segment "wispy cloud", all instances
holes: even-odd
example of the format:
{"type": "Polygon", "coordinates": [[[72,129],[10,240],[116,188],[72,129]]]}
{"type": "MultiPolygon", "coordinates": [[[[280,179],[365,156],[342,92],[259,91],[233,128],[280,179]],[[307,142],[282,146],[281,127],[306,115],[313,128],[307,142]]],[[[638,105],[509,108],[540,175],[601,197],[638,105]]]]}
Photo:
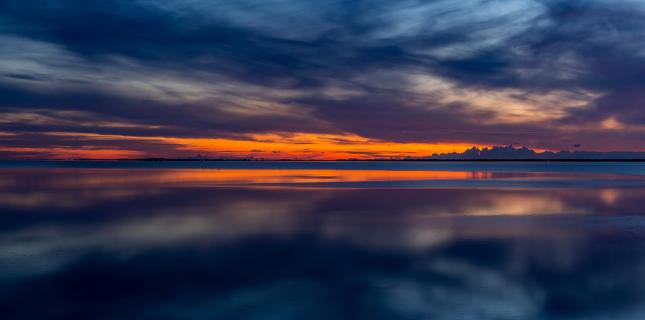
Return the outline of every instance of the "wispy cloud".
{"type": "MultiPolygon", "coordinates": [[[[278,0],[268,1],[116,1],[108,3],[77,1],[44,2],[27,0],[1,2],[0,11],[0,83],[0,130],[22,136],[60,132],[159,137],[246,139],[248,135],[277,133],[353,135],[389,142],[499,144],[519,142],[536,148],[561,149],[576,143],[597,150],[643,150],[645,66],[645,5],[639,1],[564,1],[560,0],[484,1],[299,1],[278,0]],[[617,125],[607,128],[608,120],[617,125]]],[[[22,145],[5,137],[3,144],[22,145]]],[[[143,144],[133,149],[153,153],[159,149],[142,150],[143,144]]],[[[52,147],[43,140],[39,147],[52,147]]]]}

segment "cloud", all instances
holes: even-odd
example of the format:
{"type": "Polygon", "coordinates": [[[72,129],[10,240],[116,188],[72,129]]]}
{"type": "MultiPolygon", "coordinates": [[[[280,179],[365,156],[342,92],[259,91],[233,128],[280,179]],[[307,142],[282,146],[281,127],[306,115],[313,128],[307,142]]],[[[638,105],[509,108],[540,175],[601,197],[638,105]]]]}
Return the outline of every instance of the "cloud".
{"type": "Polygon", "coordinates": [[[98,124],[94,130],[81,125],[2,123],[2,131],[15,133],[64,131],[132,135],[218,138],[272,132],[351,134],[397,142],[466,142],[476,144],[509,144],[511,140],[537,148],[560,149],[577,142],[592,150],[641,150],[645,118],[644,99],[645,47],[641,40],[645,29],[645,7],[640,1],[564,1],[560,0],[484,1],[325,1],[178,1],[157,2],[144,0],[97,3],[78,1],[39,2],[29,1],[4,1],[0,5],[0,38],[5,45],[0,50],[0,112],[82,112],[95,123],[104,121],[133,124],[141,127],[106,128],[98,124]],[[609,118],[623,125],[619,131],[601,126],[609,118]]]}

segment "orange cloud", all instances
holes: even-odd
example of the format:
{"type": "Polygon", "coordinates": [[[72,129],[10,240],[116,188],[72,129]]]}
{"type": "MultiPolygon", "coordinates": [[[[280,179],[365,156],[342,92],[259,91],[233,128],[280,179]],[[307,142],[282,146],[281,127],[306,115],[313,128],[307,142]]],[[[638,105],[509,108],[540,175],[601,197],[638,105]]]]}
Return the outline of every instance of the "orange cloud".
{"type": "Polygon", "coordinates": [[[250,135],[247,140],[221,139],[199,139],[163,138],[162,141],[180,145],[178,149],[195,152],[221,154],[272,159],[309,159],[316,160],[393,158],[413,156],[426,156],[435,153],[453,152],[454,151],[461,152],[473,145],[466,143],[455,144],[401,143],[369,139],[355,135],[310,134],[303,133],[289,134],[271,133],[273,134],[262,134],[250,135]]]}
{"type": "Polygon", "coordinates": [[[360,159],[393,158],[427,156],[434,153],[461,152],[473,145],[469,143],[401,143],[371,139],[351,134],[272,133],[264,134],[252,134],[235,139],[227,138],[198,138],[154,137],[77,133],[58,132],[60,133],[48,133],[49,136],[70,137],[81,139],[90,147],[58,146],[54,148],[13,148],[6,151],[18,154],[33,155],[37,154],[41,157],[54,158],[81,158],[104,159],[152,157],[189,157],[199,154],[210,157],[244,157],[268,159],[329,160],[340,159],[360,159]],[[146,143],[166,144],[168,150],[161,154],[145,149],[146,143]],[[116,145],[111,147],[93,146],[92,141],[107,141],[111,141],[116,145]],[[137,142],[141,142],[141,149],[132,149],[137,142]],[[119,142],[127,143],[128,147],[118,148],[119,142]]]}

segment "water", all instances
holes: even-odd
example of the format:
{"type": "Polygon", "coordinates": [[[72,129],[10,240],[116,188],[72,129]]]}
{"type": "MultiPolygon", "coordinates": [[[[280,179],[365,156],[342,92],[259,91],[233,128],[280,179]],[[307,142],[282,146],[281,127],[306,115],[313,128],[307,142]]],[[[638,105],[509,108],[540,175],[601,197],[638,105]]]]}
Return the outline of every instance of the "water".
{"type": "Polygon", "coordinates": [[[0,162],[0,313],[3,319],[623,319],[644,319],[645,311],[645,163],[577,163],[275,162],[0,162]]]}

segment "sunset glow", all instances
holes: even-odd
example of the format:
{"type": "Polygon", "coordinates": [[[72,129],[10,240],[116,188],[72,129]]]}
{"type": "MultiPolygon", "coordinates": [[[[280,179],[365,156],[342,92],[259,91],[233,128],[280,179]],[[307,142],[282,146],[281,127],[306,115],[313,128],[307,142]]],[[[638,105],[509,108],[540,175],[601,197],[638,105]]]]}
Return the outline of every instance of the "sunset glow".
{"type": "MultiPolygon", "coordinates": [[[[135,143],[162,143],[174,146],[175,152],[156,154],[160,156],[182,158],[191,158],[197,156],[203,156],[225,158],[285,159],[308,160],[365,159],[384,159],[429,156],[435,153],[456,152],[461,152],[473,146],[472,144],[456,144],[399,143],[375,140],[371,140],[353,135],[280,134],[272,134],[252,135],[240,140],[234,139],[147,137],[137,137],[117,135],[108,135],[81,133],[50,133],[51,137],[74,137],[89,143],[101,141],[111,141],[120,140],[135,143]]],[[[5,151],[28,155],[33,154],[42,154],[43,158],[62,159],[127,159],[148,157],[156,155],[134,150],[105,149],[98,147],[66,148],[62,147],[48,148],[28,148],[14,147],[5,149],[5,151]]]]}
{"type": "Polygon", "coordinates": [[[66,1],[41,2],[28,0],[0,3],[0,140],[0,159],[21,159],[210,158],[320,160],[425,157],[438,153],[461,152],[471,147],[525,146],[533,150],[621,152],[645,152],[645,82],[645,59],[642,32],[645,28],[645,6],[639,1],[537,1],[533,0],[503,1],[326,1],[254,0],[192,1],[172,0],[162,3],[144,0],[120,1],[116,4],[66,1]]]}
{"type": "Polygon", "coordinates": [[[645,319],[645,86],[645,0],[0,0],[0,319],[278,320],[392,320],[645,319]]]}

